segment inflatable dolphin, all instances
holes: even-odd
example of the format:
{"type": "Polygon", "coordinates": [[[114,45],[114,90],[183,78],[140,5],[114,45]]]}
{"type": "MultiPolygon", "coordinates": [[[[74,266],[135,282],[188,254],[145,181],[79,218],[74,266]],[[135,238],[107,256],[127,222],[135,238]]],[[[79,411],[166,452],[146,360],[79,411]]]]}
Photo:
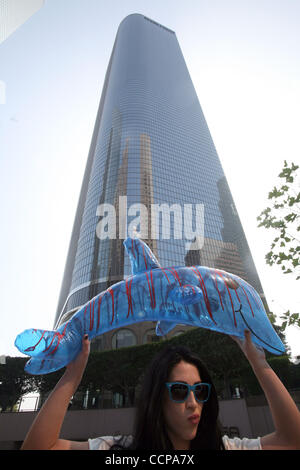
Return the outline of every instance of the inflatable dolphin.
{"type": "Polygon", "coordinates": [[[131,261],[132,275],[124,280],[113,285],[82,306],[69,320],[53,331],[29,329],[18,335],[14,345],[23,353],[32,357],[24,367],[28,373],[37,375],[53,372],[65,366],[75,358],[82,346],[82,338],[85,333],[91,339],[111,330],[139,322],[156,321],[156,334],[161,336],[166,334],[179,324],[201,327],[243,338],[245,329],[251,330],[253,342],[275,354],[285,353],[285,347],[273,328],[266,314],[262,301],[253,287],[237,276],[218,269],[199,266],[162,268],[151,250],[143,241],[137,238],[126,238],[124,244],[131,261]]]}

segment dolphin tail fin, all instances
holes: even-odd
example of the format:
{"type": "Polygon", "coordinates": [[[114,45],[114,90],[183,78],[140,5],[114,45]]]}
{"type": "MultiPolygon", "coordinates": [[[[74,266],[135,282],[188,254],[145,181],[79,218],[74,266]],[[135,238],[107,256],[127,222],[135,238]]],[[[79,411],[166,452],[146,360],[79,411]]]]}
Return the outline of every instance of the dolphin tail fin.
{"type": "Polygon", "coordinates": [[[21,353],[31,356],[25,367],[26,372],[34,375],[50,373],[63,368],[75,358],[81,349],[82,345],[82,335],[76,331],[69,329],[67,332],[64,324],[57,330],[50,331],[46,330],[29,329],[24,331],[17,336],[15,341],[15,345],[21,353]]]}
{"type": "Polygon", "coordinates": [[[46,355],[52,347],[52,346],[55,341],[55,337],[58,336],[56,331],[51,331],[35,329],[27,329],[18,335],[15,340],[15,345],[21,353],[34,357],[37,357],[42,355],[46,355]]]}

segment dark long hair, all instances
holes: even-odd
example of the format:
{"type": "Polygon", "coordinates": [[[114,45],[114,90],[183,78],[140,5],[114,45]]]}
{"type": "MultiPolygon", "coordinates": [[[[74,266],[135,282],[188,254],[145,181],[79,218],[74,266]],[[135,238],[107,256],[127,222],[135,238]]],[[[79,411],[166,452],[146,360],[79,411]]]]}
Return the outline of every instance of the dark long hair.
{"type": "Polygon", "coordinates": [[[182,346],[167,346],[155,356],[145,373],[136,414],[134,430],[134,439],[131,448],[134,449],[157,450],[174,450],[173,446],[168,436],[163,415],[163,397],[165,390],[165,384],[168,380],[173,367],[182,360],[197,367],[202,381],[212,383],[211,392],[209,400],[204,403],[200,420],[195,438],[191,442],[191,450],[197,450],[206,449],[217,450],[224,449],[221,433],[218,420],[219,406],[216,391],[208,371],[197,355],[192,352],[189,348],[182,346]]]}

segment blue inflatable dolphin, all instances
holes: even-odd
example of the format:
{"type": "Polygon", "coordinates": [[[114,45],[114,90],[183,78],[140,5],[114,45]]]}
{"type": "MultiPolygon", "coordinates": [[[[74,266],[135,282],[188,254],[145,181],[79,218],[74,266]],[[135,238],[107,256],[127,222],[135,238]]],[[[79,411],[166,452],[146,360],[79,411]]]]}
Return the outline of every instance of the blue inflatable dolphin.
{"type": "Polygon", "coordinates": [[[199,266],[162,268],[151,250],[143,241],[137,238],[126,238],[124,244],[131,261],[132,275],[124,280],[113,285],[80,308],[73,317],[54,331],[29,329],[18,335],[14,344],[22,353],[31,356],[24,369],[29,373],[37,375],[53,372],[65,366],[75,358],[82,346],[82,338],[85,333],[91,339],[108,331],[138,322],[157,321],[156,334],[161,336],[166,334],[179,324],[201,327],[243,338],[245,329],[251,330],[253,342],[275,354],[285,353],[285,347],[273,328],[266,314],[262,301],[253,287],[237,276],[218,269],[199,266]]]}

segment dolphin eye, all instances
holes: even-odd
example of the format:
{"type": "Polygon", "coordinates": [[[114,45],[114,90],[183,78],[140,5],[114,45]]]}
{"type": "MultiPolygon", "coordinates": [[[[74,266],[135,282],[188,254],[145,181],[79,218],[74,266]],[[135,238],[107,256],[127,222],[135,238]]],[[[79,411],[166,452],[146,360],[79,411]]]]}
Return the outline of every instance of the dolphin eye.
{"type": "Polygon", "coordinates": [[[239,284],[233,279],[229,277],[225,277],[227,278],[224,278],[224,282],[227,286],[228,287],[232,289],[237,289],[239,286],[239,284]]]}

